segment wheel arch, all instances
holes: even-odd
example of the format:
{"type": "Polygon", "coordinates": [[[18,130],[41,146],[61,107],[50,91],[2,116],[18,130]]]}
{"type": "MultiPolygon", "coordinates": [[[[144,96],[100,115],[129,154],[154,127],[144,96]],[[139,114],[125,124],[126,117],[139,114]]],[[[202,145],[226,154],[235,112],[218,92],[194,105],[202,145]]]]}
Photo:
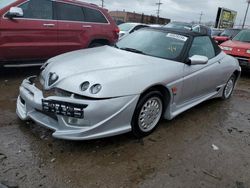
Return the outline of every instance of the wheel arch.
{"type": "Polygon", "coordinates": [[[88,46],[92,45],[90,44],[99,43],[105,45],[109,45],[110,43],[111,42],[107,39],[103,38],[98,38],[100,39],[92,39],[89,44],[88,46]]]}
{"type": "Polygon", "coordinates": [[[151,91],[158,91],[162,94],[163,98],[161,99],[163,99],[164,111],[165,113],[165,111],[168,107],[169,104],[171,100],[171,95],[169,89],[164,86],[165,85],[158,84],[156,85],[151,86],[142,92],[139,99],[139,102],[141,98],[151,91]]]}
{"type": "Polygon", "coordinates": [[[242,73],[238,70],[235,70],[233,74],[236,76],[236,80],[238,80],[241,74],[242,73]]]}

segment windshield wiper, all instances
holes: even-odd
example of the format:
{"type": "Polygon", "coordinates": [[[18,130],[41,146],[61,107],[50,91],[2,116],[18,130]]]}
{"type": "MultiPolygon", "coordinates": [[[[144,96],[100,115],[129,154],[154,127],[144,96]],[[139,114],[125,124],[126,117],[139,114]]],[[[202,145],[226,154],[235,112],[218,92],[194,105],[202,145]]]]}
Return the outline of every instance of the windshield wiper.
{"type": "Polygon", "coordinates": [[[144,52],[133,48],[129,48],[125,47],[127,48],[120,48],[121,50],[125,50],[131,52],[142,54],[146,54],[144,52]]]}

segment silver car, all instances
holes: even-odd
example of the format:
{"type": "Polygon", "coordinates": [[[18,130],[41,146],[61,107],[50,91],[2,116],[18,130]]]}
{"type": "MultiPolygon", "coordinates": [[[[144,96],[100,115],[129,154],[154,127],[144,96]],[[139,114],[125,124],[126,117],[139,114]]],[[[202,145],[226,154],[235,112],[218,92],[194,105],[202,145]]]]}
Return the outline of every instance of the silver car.
{"type": "Polygon", "coordinates": [[[221,51],[210,37],[189,31],[161,28],[145,28],[130,35],[117,43],[114,47],[106,46],[70,52],[53,58],[45,62],[40,77],[30,77],[24,80],[20,87],[20,95],[17,101],[17,114],[23,120],[32,120],[38,124],[54,131],[53,136],[60,139],[79,140],[86,140],[112,136],[132,131],[135,136],[142,137],[153,132],[162,118],[170,120],[190,108],[206,100],[219,97],[225,99],[230,98],[236,82],[240,75],[241,69],[237,60],[221,51]]]}

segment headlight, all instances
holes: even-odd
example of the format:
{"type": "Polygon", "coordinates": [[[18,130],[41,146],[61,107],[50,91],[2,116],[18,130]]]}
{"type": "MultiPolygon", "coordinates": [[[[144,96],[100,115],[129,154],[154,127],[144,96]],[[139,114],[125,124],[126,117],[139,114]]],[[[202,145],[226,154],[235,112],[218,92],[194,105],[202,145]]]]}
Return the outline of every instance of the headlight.
{"type": "Polygon", "coordinates": [[[93,94],[97,94],[99,92],[101,92],[99,91],[103,88],[102,87],[100,84],[96,84],[92,86],[91,85],[90,92],[93,94]]]}
{"type": "Polygon", "coordinates": [[[85,91],[89,88],[90,84],[87,80],[86,82],[83,82],[80,87],[81,90],[84,91],[85,91]]]}
{"type": "Polygon", "coordinates": [[[249,54],[250,54],[250,49],[245,52],[249,54]]]}
{"type": "Polygon", "coordinates": [[[232,51],[233,48],[230,47],[220,46],[221,49],[227,51],[232,51]]]}

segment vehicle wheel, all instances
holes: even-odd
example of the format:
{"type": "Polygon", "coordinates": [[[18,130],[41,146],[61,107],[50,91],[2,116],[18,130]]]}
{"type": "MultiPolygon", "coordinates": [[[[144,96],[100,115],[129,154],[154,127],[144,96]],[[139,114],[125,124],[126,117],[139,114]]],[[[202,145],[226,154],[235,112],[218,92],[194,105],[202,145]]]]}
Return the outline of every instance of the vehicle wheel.
{"type": "Polygon", "coordinates": [[[223,92],[222,99],[229,99],[231,96],[233,92],[235,84],[236,78],[236,76],[234,75],[232,75],[226,84],[224,89],[223,92]]]}
{"type": "Polygon", "coordinates": [[[140,99],[135,110],[132,121],[132,133],[138,138],[140,138],[148,135],[154,131],[158,124],[162,116],[164,107],[162,98],[163,98],[161,93],[157,91],[151,91],[140,99]]]}
{"type": "Polygon", "coordinates": [[[89,46],[89,48],[93,48],[103,46],[105,44],[97,43],[93,42],[95,43],[91,43],[89,46]]]}

